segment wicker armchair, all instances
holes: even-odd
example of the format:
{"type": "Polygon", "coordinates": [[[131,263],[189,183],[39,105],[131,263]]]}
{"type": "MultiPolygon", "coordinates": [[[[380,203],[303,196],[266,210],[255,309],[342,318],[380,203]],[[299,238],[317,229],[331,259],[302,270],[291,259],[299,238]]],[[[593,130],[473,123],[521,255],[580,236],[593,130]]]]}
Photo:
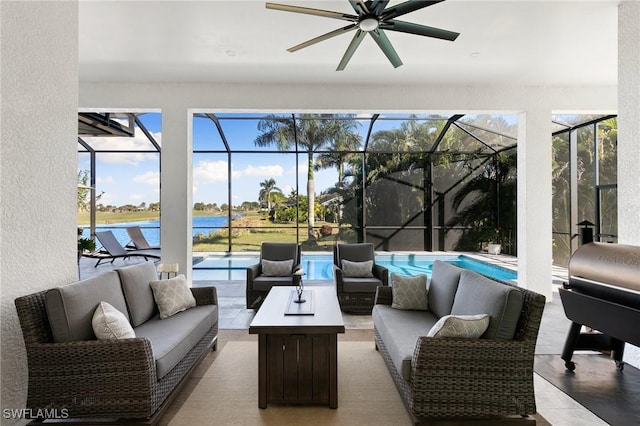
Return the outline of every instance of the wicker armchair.
{"type": "MultiPolygon", "coordinates": [[[[46,290],[18,298],[15,302],[26,348],[28,367],[28,393],[26,407],[33,409],[66,409],[70,418],[128,419],[124,423],[146,422],[153,423],[159,419],[188,376],[216,342],[218,330],[217,322],[172,370],[158,381],[156,374],[156,366],[150,342],[147,338],[134,338],[118,340],[92,340],[55,343],[48,319],[45,302],[46,290]]],[[[216,287],[191,288],[198,305],[208,305],[217,304],[216,287]]]]}
{"type": "Polygon", "coordinates": [[[378,286],[388,286],[388,269],[375,263],[375,254],[373,244],[369,243],[353,243],[349,244],[338,244],[333,247],[333,269],[339,303],[342,311],[355,314],[370,314],[374,305],[376,290],[378,286]],[[342,261],[344,260],[355,262],[373,261],[372,273],[373,277],[351,277],[345,275],[342,261]]]}
{"type": "MultiPolygon", "coordinates": [[[[545,302],[544,296],[525,289],[519,289],[523,292],[524,302],[513,340],[498,340],[418,337],[412,359],[410,380],[405,380],[396,368],[378,330],[374,327],[376,347],[382,355],[401,396],[414,423],[424,423],[434,419],[490,418],[515,416],[519,418],[536,412],[533,379],[534,351],[545,302]]],[[[388,287],[379,287],[376,297],[376,304],[392,305],[392,289],[388,287]]]]}
{"type": "Polygon", "coordinates": [[[247,268],[246,288],[246,303],[247,309],[259,309],[272,286],[286,286],[297,285],[301,277],[293,274],[296,270],[300,268],[301,256],[301,250],[299,245],[294,243],[262,242],[261,246],[260,261],[256,264],[252,265],[247,268]],[[262,260],[275,261],[280,261],[293,260],[292,267],[287,276],[268,276],[263,274],[262,260]]]}

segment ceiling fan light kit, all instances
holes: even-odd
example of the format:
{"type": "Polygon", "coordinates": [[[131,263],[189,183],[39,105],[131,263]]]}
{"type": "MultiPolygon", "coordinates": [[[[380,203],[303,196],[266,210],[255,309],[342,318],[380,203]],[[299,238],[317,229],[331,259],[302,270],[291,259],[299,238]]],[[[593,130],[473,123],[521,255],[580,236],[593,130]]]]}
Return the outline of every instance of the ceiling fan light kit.
{"type": "Polygon", "coordinates": [[[350,22],[349,25],[319,36],[287,49],[290,53],[347,32],[356,31],[336,70],[343,71],[367,33],[373,38],[395,69],[403,64],[386,35],[384,30],[402,32],[450,41],[454,41],[459,35],[459,33],[409,22],[396,20],[395,18],[445,1],[441,0],[426,1],[418,0],[410,0],[394,6],[387,7],[389,0],[348,0],[356,15],[332,11],[266,2],[266,8],[277,10],[331,18],[350,22]]]}

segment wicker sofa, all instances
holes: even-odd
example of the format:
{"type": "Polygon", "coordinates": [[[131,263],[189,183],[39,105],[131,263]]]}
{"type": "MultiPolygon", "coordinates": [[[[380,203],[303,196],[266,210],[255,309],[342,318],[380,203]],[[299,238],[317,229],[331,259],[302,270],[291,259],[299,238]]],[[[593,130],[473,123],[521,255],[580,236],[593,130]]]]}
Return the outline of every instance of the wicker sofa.
{"type": "Polygon", "coordinates": [[[85,280],[21,297],[15,301],[26,347],[28,366],[28,386],[27,409],[64,409],[69,418],[104,418],[126,423],[156,423],[185,380],[211,348],[215,349],[218,330],[218,310],[216,287],[190,288],[196,300],[196,306],[161,320],[149,282],[159,279],[152,261],[138,264],[100,274],[85,280]],[[127,316],[135,333],[135,338],[96,340],[91,323],[95,309],[104,300],[127,316]]]}
{"type": "Polygon", "coordinates": [[[392,308],[393,298],[393,287],[378,287],[373,314],[376,348],[380,351],[411,417],[415,425],[435,420],[494,419],[523,419],[536,412],[533,383],[534,350],[545,301],[544,296],[506,283],[499,282],[441,261],[436,261],[433,267],[433,274],[428,286],[428,310],[404,310],[392,308]],[[489,324],[486,332],[476,339],[453,337],[427,337],[428,333],[440,318],[446,315],[471,315],[489,314],[489,324]]]}

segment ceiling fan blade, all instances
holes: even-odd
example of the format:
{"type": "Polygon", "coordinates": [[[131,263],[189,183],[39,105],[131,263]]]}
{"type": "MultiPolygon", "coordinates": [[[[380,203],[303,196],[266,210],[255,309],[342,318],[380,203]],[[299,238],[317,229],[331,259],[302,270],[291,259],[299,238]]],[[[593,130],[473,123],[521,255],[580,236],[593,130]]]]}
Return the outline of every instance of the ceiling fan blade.
{"type": "Polygon", "coordinates": [[[383,11],[382,15],[382,19],[392,19],[417,10],[439,3],[446,0],[420,1],[422,0],[410,0],[405,2],[391,7],[383,11]]]}
{"type": "Polygon", "coordinates": [[[392,64],[396,68],[403,64],[384,31],[377,29],[369,33],[392,64]]]}
{"type": "Polygon", "coordinates": [[[349,2],[354,10],[358,15],[369,14],[370,12],[365,3],[363,0],[349,0],[349,2]]]}
{"type": "Polygon", "coordinates": [[[370,9],[374,14],[379,15],[381,14],[386,7],[389,2],[389,0],[373,0],[370,5],[370,9]]]}
{"type": "Polygon", "coordinates": [[[295,6],[266,2],[266,8],[269,9],[313,15],[345,20],[354,22],[358,20],[358,16],[349,14],[318,9],[295,6]]]}
{"type": "Polygon", "coordinates": [[[286,50],[290,52],[294,52],[320,42],[339,35],[353,30],[357,28],[357,24],[352,24],[319,36],[297,45],[286,50]]]}
{"type": "Polygon", "coordinates": [[[401,32],[446,40],[453,41],[460,35],[459,33],[433,27],[402,21],[390,20],[391,21],[381,22],[379,28],[386,30],[401,32]]]}
{"type": "Polygon", "coordinates": [[[346,66],[355,52],[358,47],[366,35],[366,32],[362,31],[363,30],[358,30],[354,36],[346,51],[337,68],[336,71],[340,71],[344,70],[346,66]]]}

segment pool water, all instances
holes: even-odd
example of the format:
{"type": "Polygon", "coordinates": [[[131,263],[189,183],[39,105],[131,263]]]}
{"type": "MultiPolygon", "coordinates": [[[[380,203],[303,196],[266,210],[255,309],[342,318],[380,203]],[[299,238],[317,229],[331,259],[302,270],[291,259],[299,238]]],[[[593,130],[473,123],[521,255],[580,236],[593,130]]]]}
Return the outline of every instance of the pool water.
{"type": "MultiPolygon", "coordinates": [[[[441,260],[498,279],[508,281],[517,279],[517,272],[462,255],[441,256],[435,255],[393,254],[381,254],[376,256],[376,263],[387,267],[390,273],[396,273],[404,275],[426,274],[430,279],[434,260],[441,260]]],[[[193,280],[246,280],[246,268],[259,261],[259,255],[249,255],[234,254],[221,256],[211,255],[193,267],[193,280]]],[[[304,280],[333,280],[333,259],[331,254],[303,254],[301,263],[305,273],[304,280]]]]}

